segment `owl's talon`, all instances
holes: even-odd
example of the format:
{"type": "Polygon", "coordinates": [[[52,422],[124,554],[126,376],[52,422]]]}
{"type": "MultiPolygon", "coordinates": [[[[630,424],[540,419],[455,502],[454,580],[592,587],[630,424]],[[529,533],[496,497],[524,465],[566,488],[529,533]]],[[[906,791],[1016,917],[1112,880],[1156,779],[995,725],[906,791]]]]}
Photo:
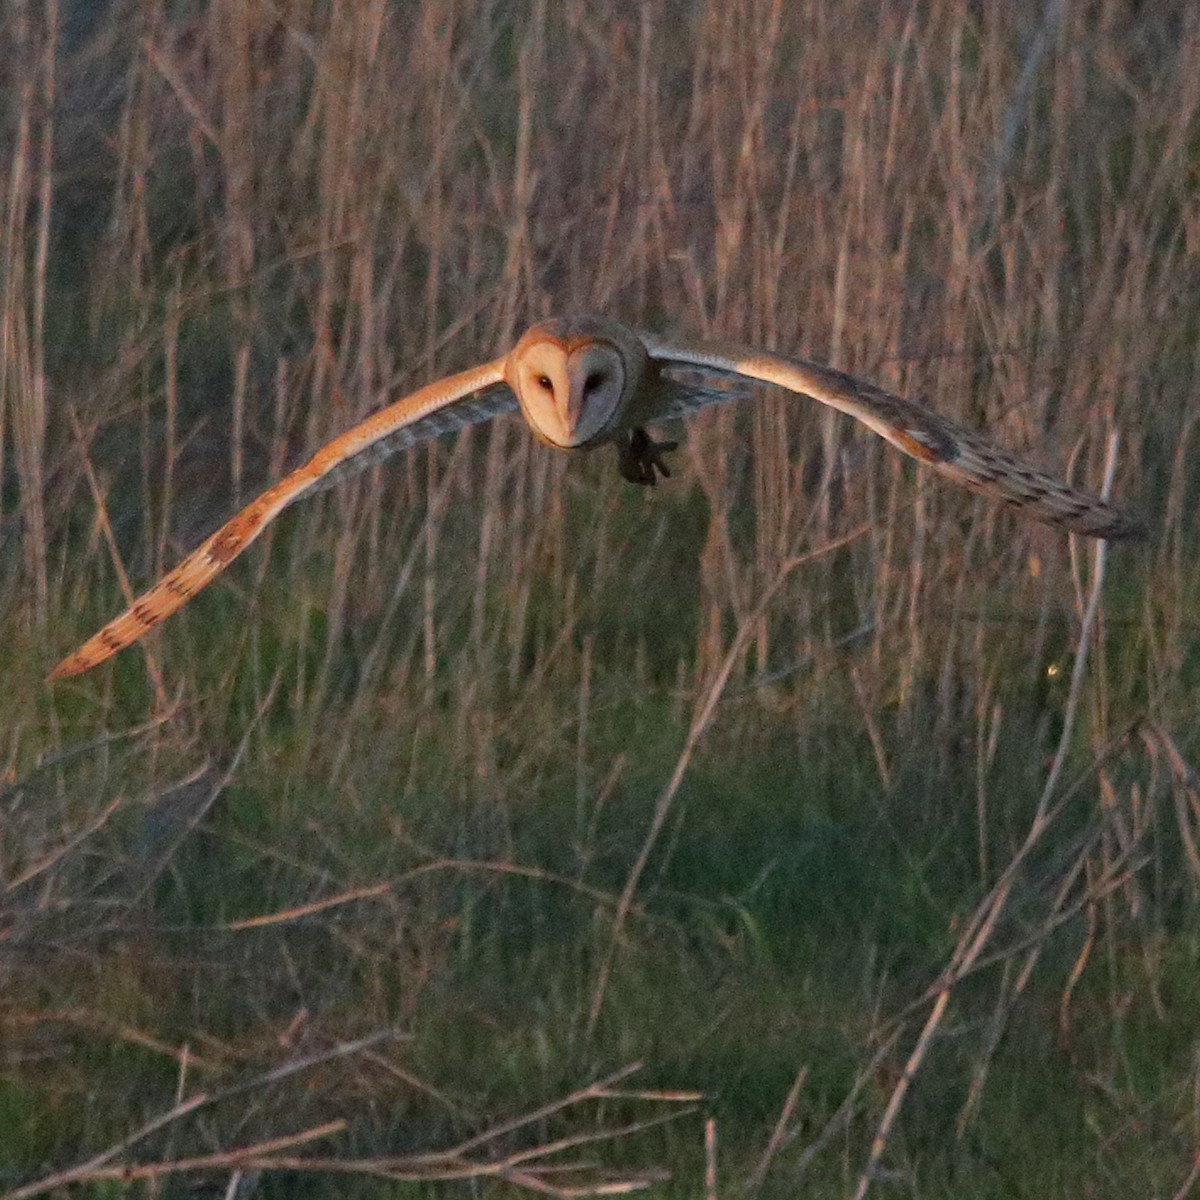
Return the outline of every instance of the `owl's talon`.
{"type": "Polygon", "coordinates": [[[656,470],[665,478],[670,478],[671,472],[665,461],[664,455],[678,448],[678,441],[657,442],[640,426],[632,431],[627,442],[622,442],[618,447],[620,472],[626,480],[644,486],[653,486],[657,483],[656,470]]]}

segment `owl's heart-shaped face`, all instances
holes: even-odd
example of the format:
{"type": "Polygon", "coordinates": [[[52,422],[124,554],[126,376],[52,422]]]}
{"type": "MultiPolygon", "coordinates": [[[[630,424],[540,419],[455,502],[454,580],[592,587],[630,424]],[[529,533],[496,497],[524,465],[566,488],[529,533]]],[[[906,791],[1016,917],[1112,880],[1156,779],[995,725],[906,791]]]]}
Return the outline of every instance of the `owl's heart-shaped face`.
{"type": "Polygon", "coordinates": [[[508,376],[530,427],[541,440],[558,448],[580,448],[604,439],[615,429],[626,394],[626,368],[618,348],[602,340],[572,346],[550,338],[541,338],[514,352],[508,376]]]}

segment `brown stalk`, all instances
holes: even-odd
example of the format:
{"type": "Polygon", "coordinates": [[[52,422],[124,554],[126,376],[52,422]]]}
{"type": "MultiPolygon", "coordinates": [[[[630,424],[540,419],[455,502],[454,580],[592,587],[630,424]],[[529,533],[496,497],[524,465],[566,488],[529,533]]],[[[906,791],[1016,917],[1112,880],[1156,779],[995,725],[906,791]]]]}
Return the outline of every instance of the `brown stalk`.
{"type": "Polygon", "coordinates": [[[792,571],[860,538],[867,530],[859,528],[830,543],[823,544],[808,553],[796,556],[781,564],[775,577],[764,590],[753,611],[741,625],[698,702],[688,733],[669,780],[656,802],[650,824],[638,855],[627,876],[610,929],[607,949],[597,977],[585,1032],[586,1041],[592,1040],[603,1006],[621,938],[639,884],[696,749],[715,716],[721,698],[735,666],[755,633],[757,621],[792,571]]]}
{"type": "MultiPolygon", "coordinates": [[[[212,1093],[198,1093],[153,1118],[107,1149],[77,1165],[54,1173],[4,1194],[0,1200],[23,1200],[72,1183],[98,1177],[96,1172],[104,1170],[104,1177],[121,1177],[127,1168],[117,1165],[107,1169],[107,1164],[153,1134],[198,1110],[265,1087],[297,1073],[359,1052],[382,1041],[405,1036],[392,1029],[384,1029],[318,1053],[297,1059],[247,1080],[212,1093]]],[[[344,1122],[335,1122],[329,1126],[323,1126],[321,1136],[335,1127],[344,1128],[344,1122]]],[[[146,1169],[153,1173],[154,1164],[146,1169]]],[[[296,1135],[307,1140],[307,1134],[296,1135]]]]}
{"type": "MultiPolygon", "coordinates": [[[[134,595],[116,540],[108,514],[105,499],[89,455],[88,442],[74,407],[69,405],[68,410],[79,451],[82,466],[95,508],[96,519],[104,535],[113,567],[118,579],[124,601],[128,605],[133,603],[134,595]]],[[[142,648],[156,697],[156,707],[160,713],[166,713],[171,709],[161,671],[157,665],[156,659],[147,642],[142,642],[142,648]]]]}

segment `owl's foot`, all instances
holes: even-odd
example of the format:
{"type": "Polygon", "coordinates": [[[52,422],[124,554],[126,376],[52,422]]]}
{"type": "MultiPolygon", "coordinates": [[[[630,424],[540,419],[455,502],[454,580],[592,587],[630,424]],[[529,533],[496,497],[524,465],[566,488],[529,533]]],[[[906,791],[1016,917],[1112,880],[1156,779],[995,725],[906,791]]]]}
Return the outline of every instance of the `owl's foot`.
{"type": "Polygon", "coordinates": [[[669,478],[671,473],[662,456],[678,448],[678,441],[658,442],[652,439],[644,428],[633,429],[627,442],[623,441],[618,444],[619,468],[622,475],[627,481],[646,486],[653,486],[657,483],[656,470],[665,478],[669,478]]]}

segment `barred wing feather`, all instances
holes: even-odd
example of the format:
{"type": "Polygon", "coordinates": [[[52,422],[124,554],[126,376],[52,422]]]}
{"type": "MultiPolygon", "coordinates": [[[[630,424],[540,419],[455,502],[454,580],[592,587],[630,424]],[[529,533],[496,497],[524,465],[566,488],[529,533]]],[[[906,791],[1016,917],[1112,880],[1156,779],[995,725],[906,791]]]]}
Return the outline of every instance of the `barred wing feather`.
{"type": "Polygon", "coordinates": [[[515,409],[518,401],[503,380],[504,359],[500,359],[432,383],[375,413],[319,449],[310,460],[267,489],[221,527],[123,612],[55,666],[48,678],[52,680],[87,670],[134,642],[181,607],[251,544],[277,515],[300,498],[322,490],[404,448],[515,409]]]}
{"type": "Polygon", "coordinates": [[[644,333],[643,338],[650,356],[668,366],[684,366],[770,383],[810,397],[856,418],[901,450],[961,486],[1018,510],[1022,515],[1092,537],[1119,538],[1140,536],[1144,532],[1140,524],[1102,499],[1063,483],[988,438],[918,403],[893,394],[846,373],[802,359],[731,347],[678,345],[644,333]]]}

